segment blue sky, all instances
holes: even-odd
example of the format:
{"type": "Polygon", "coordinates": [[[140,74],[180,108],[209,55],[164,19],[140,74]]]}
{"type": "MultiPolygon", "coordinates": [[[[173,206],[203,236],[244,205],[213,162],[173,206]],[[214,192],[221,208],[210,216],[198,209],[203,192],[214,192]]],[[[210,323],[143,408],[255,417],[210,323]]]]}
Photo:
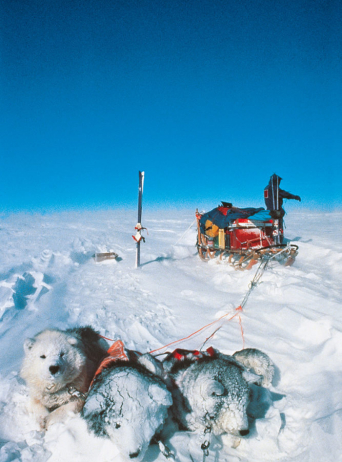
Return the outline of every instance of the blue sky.
{"type": "Polygon", "coordinates": [[[146,171],[144,206],[199,206],[226,200],[238,205],[263,205],[263,189],[274,172],[283,178],[282,188],[302,197],[301,206],[337,207],[341,203],[342,89],[342,5],[339,1],[317,0],[139,0],[2,0],[0,19],[1,83],[0,104],[2,119],[0,130],[0,210],[5,211],[135,206],[137,202],[138,169],[146,171]]]}

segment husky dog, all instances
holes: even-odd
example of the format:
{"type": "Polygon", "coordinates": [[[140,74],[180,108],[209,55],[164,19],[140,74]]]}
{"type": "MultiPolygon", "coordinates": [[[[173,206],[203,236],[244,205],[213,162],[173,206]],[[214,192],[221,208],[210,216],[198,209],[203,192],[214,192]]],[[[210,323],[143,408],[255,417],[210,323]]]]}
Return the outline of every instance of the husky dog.
{"type": "Polygon", "coordinates": [[[265,387],[271,387],[274,374],[274,365],[268,355],[261,351],[257,349],[252,348],[248,348],[240,351],[235,352],[233,356],[236,360],[242,364],[249,370],[260,376],[261,376],[261,380],[258,381],[257,384],[265,387]]]}
{"type": "Polygon", "coordinates": [[[249,383],[258,380],[257,376],[247,371],[245,367],[237,362],[234,358],[228,356],[204,357],[195,360],[175,362],[168,372],[174,384],[173,391],[173,415],[183,429],[204,431],[208,428],[215,435],[226,433],[239,437],[247,435],[249,431],[248,427],[247,408],[250,397],[249,383]]]}
{"type": "Polygon", "coordinates": [[[48,329],[38,333],[35,337],[26,339],[24,343],[25,355],[20,374],[29,387],[30,401],[29,410],[33,413],[40,425],[41,429],[47,429],[49,425],[55,422],[63,421],[69,412],[76,413],[80,411],[84,403],[82,394],[87,392],[89,385],[100,362],[106,355],[108,344],[90,327],[81,327],[63,331],[56,329],[48,329]]]}
{"type": "Polygon", "coordinates": [[[161,377],[162,371],[157,361],[148,354],[144,354],[138,359],[125,361],[119,360],[105,368],[96,378],[91,388],[82,411],[81,415],[86,421],[89,429],[99,437],[109,438],[119,449],[123,457],[138,461],[142,460],[153,436],[162,426],[167,416],[167,412],[172,403],[172,397],[161,377]]]}

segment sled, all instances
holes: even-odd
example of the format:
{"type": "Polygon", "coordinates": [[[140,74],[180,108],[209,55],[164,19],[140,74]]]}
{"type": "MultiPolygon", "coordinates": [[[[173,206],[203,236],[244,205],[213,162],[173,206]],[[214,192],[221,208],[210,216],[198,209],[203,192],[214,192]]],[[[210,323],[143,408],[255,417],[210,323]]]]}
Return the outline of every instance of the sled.
{"type": "Polygon", "coordinates": [[[290,243],[279,243],[282,232],[278,227],[278,220],[271,218],[268,211],[253,208],[241,209],[232,206],[232,204],[223,202],[221,206],[207,213],[200,213],[196,209],[197,229],[197,247],[199,256],[204,263],[214,259],[230,264],[237,270],[248,270],[263,259],[274,259],[285,266],[289,266],[293,264],[298,253],[298,246],[290,243]]]}

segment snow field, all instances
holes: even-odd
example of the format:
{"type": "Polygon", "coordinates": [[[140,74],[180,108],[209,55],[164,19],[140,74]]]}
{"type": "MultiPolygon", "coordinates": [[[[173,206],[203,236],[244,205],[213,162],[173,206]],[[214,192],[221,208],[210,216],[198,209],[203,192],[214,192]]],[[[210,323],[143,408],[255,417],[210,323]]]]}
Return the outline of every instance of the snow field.
{"type": "MultiPolygon", "coordinates": [[[[143,223],[148,229],[145,243],[141,244],[141,269],[134,269],[135,244],[132,238],[136,221],[135,211],[113,211],[97,212],[68,212],[45,215],[16,214],[0,218],[0,233],[2,244],[0,256],[0,462],[18,461],[59,462],[73,460],[81,462],[121,460],[116,447],[102,448],[102,443],[88,433],[81,418],[76,417],[65,424],[53,426],[46,434],[39,432],[35,423],[26,411],[27,389],[18,374],[23,356],[23,340],[48,327],[68,328],[78,325],[90,325],[106,337],[123,340],[127,348],[147,352],[184,337],[228,312],[232,312],[241,302],[257,269],[241,272],[215,261],[205,264],[196,256],[196,232],[194,227],[187,232],[177,246],[173,246],[194,219],[194,211],[144,212],[143,223]],[[123,260],[95,263],[92,256],[100,251],[115,251],[123,260]]],[[[341,280],[342,238],[339,232],[342,213],[305,212],[286,216],[286,237],[299,246],[299,254],[293,266],[288,268],[272,263],[250,296],[241,316],[246,347],[259,348],[270,356],[277,368],[271,403],[266,410],[252,425],[250,435],[243,439],[237,448],[230,448],[228,435],[212,441],[207,462],[215,461],[336,461],[341,460],[342,404],[342,349],[341,280]]],[[[177,348],[198,349],[218,326],[223,325],[206,345],[214,347],[227,354],[242,349],[242,338],[238,319],[216,324],[179,344],[172,345],[160,352],[177,348]]],[[[166,434],[168,446],[173,449],[179,462],[203,459],[198,435],[171,430],[166,434]]],[[[156,447],[151,445],[145,457],[146,462],[166,460],[156,447]]]]}

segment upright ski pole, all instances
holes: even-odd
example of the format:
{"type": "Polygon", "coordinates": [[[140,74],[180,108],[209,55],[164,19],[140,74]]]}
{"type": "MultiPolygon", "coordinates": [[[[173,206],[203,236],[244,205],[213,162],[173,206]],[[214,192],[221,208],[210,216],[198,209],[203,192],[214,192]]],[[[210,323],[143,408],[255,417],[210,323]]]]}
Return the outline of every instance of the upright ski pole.
{"type": "Polygon", "coordinates": [[[139,185],[138,206],[138,222],[135,228],[137,231],[136,235],[132,237],[136,240],[136,262],[135,266],[137,269],[140,265],[140,244],[141,240],[144,240],[143,235],[142,237],[141,232],[143,228],[141,224],[142,216],[142,199],[143,195],[144,179],[144,172],[139,171],[139,185]]]}

